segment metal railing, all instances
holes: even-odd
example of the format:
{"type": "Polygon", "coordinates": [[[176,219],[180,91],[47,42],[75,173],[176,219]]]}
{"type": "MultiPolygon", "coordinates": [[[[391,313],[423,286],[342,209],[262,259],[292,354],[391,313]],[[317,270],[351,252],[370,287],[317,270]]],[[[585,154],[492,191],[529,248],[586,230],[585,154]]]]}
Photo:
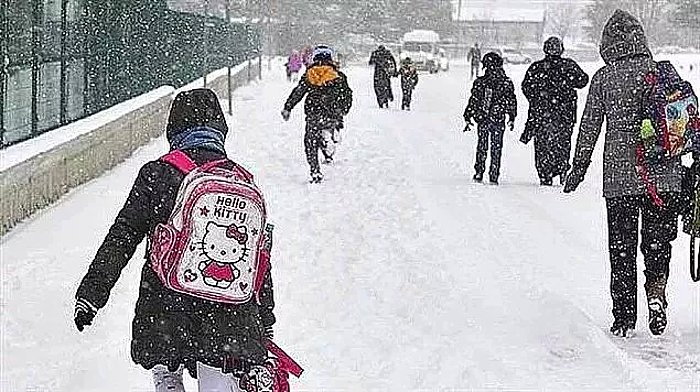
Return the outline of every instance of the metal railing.
{"type": "Polygon", "coordinates": [[[165,0],[0,0],[0,148],[31,138],[124,101],[162,85],[181,86],[216,69],[240,63],[259,54],[260,32],[250,25],[228,23],[224,19],[173,11],[167,8],[165,0]]]}

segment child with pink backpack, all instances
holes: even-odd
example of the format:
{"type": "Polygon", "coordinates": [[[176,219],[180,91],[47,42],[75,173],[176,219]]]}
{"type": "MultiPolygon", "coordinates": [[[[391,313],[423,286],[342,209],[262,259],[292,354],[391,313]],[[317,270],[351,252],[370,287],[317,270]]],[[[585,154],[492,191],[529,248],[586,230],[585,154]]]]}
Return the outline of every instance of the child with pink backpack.
{"type": "Polygon", "coordinates": [[[228,128],[216,95],[211,90],[199,89],[178,94],[172,105],[166,133],[172,151],[161,158],[142,167],[127,199],[78,288],[76,296],[75,323],[79,331],[91,324],[98,310],[106,305],[109,295],[121,272],[145,237],[149,241],[132,328],[131,354],[133,361],[153,373],[156,392],[184,391],[182,376],[184,368],[197,378],[200,392],[239,391],[249,392],[288,391],[288,373],[300,376],[302,369],[273,343],[274,305],[270,263],[273,226],[267,223],[264,198],[249,172],[225,156],[224,143],[228,128]]]}

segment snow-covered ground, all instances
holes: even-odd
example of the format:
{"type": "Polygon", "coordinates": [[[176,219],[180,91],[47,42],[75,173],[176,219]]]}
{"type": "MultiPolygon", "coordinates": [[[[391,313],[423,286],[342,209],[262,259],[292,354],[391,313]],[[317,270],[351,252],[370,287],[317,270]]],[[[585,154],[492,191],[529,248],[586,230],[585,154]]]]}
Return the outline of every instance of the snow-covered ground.
{"type": "MultiPolygon", "coordinates": [[[[578,194],[563,196],[560,188],[544,189],[537,187],[532,148],[517,142],[527,109],[522,96],[517,131],[506,135],[502,182],[499,188],[471,183],[476,134],[463,134],[462,112],[467,98],[467,68],[456,67],[449,73],[421,76],[412,112],[376,109],[369,68],[352,68],[347,71],[356,99],[335,164],[325,168],[326,183],[309,186],[302,145],[303,115],[299,106],[288,124],[278,114],[291,88],[276,71],[259,84],[237,90],[227,147],[232,157],[253,170],[268,199],[271,220],[276,224],[274,266],[278,342],[307,369],[300,381],[293,381],[293,389],[309,391],[485,390],[700,391],[700,286],[691,283],[688,275],[687,236],[681,235],[676,243],[669,285],[669,326],[664,337],[652,337],[645,328],[646,308],[641,294],[637,337],[627,340],[614,339],[607,332],[611,319],[604,205],[601,196],[601,150],[578,194]]],[[[83,186],[2,238],[2,391],[103,391],[152,391],[150,374],[129,362],[130,325],[143,261],[141,248],[122,275],[107,306],[84,334],[76,332],[72,319],[75,288],[127,194],[141,164],[166,152],[166,143],[159,139],[107,174],[83,186]]],[[[521,66],[507,69],[518,85],[526,69],[521,66]]],[[[700,88],[700,74],[691,75],[696,88],[700,88]]],[[[591,73],[598,65],[586,64],[591,73]]]]}

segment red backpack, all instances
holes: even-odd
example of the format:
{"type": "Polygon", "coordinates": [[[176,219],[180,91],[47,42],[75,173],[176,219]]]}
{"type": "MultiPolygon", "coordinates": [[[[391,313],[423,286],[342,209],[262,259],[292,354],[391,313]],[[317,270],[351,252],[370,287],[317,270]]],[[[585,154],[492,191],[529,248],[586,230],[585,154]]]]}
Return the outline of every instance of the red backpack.
{"type": "Polygon", "coordinates": [[[149,257],[152,268],[165,286],[174,291],[213,301],[234,304],[242,304],[258,297],[269,265],[273,225],[266,224],[266,210],[263,195],[254,183],[252,175],[240,166],[226,159],[197,166],[185,153],[176,150],[162,157],[161,161],[169,163],[186,175],[179,189],[173,211],[167,223],[157,225],[152,236],[149,249],[149,257]]]}

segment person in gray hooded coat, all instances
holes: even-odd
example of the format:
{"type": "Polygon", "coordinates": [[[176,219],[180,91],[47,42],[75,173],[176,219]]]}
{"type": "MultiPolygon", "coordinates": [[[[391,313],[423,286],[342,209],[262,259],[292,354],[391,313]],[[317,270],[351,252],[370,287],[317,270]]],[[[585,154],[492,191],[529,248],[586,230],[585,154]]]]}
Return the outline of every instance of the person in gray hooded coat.
{"type": "Polygon", "coordinates": [[[645,76],[654,71],[655,66],[641,23],[628,13],[618,9],[607,23],[602,35],[600,53],[606,65],[593,76],[576,146],[573,168],[564,189],[566,193],[574,192],[584,178],[604,121],[607,125],[605,136],[603,168],[603,192],[606,199],[611,270],[611,288],[614,322],[610,331],[617,336],[629,336],[633,334],[637,317],[637,283],[636,264],[640,212],[642,221],[641,236],[641,248],[645,262],[646,290],[649,312],[649,328],[653,334],[662,334],[666,326],[666,286],[671,255],[671,243],[677,236],[677,214],[672,206],[679,196],[683,172],[680,159],[671,159],[649,168],[651,180],[657,187],[664,202],[662,207],[655,203],[647,193],[646,188],[636,169],[636,148],[639,141],[645,76]]]}

